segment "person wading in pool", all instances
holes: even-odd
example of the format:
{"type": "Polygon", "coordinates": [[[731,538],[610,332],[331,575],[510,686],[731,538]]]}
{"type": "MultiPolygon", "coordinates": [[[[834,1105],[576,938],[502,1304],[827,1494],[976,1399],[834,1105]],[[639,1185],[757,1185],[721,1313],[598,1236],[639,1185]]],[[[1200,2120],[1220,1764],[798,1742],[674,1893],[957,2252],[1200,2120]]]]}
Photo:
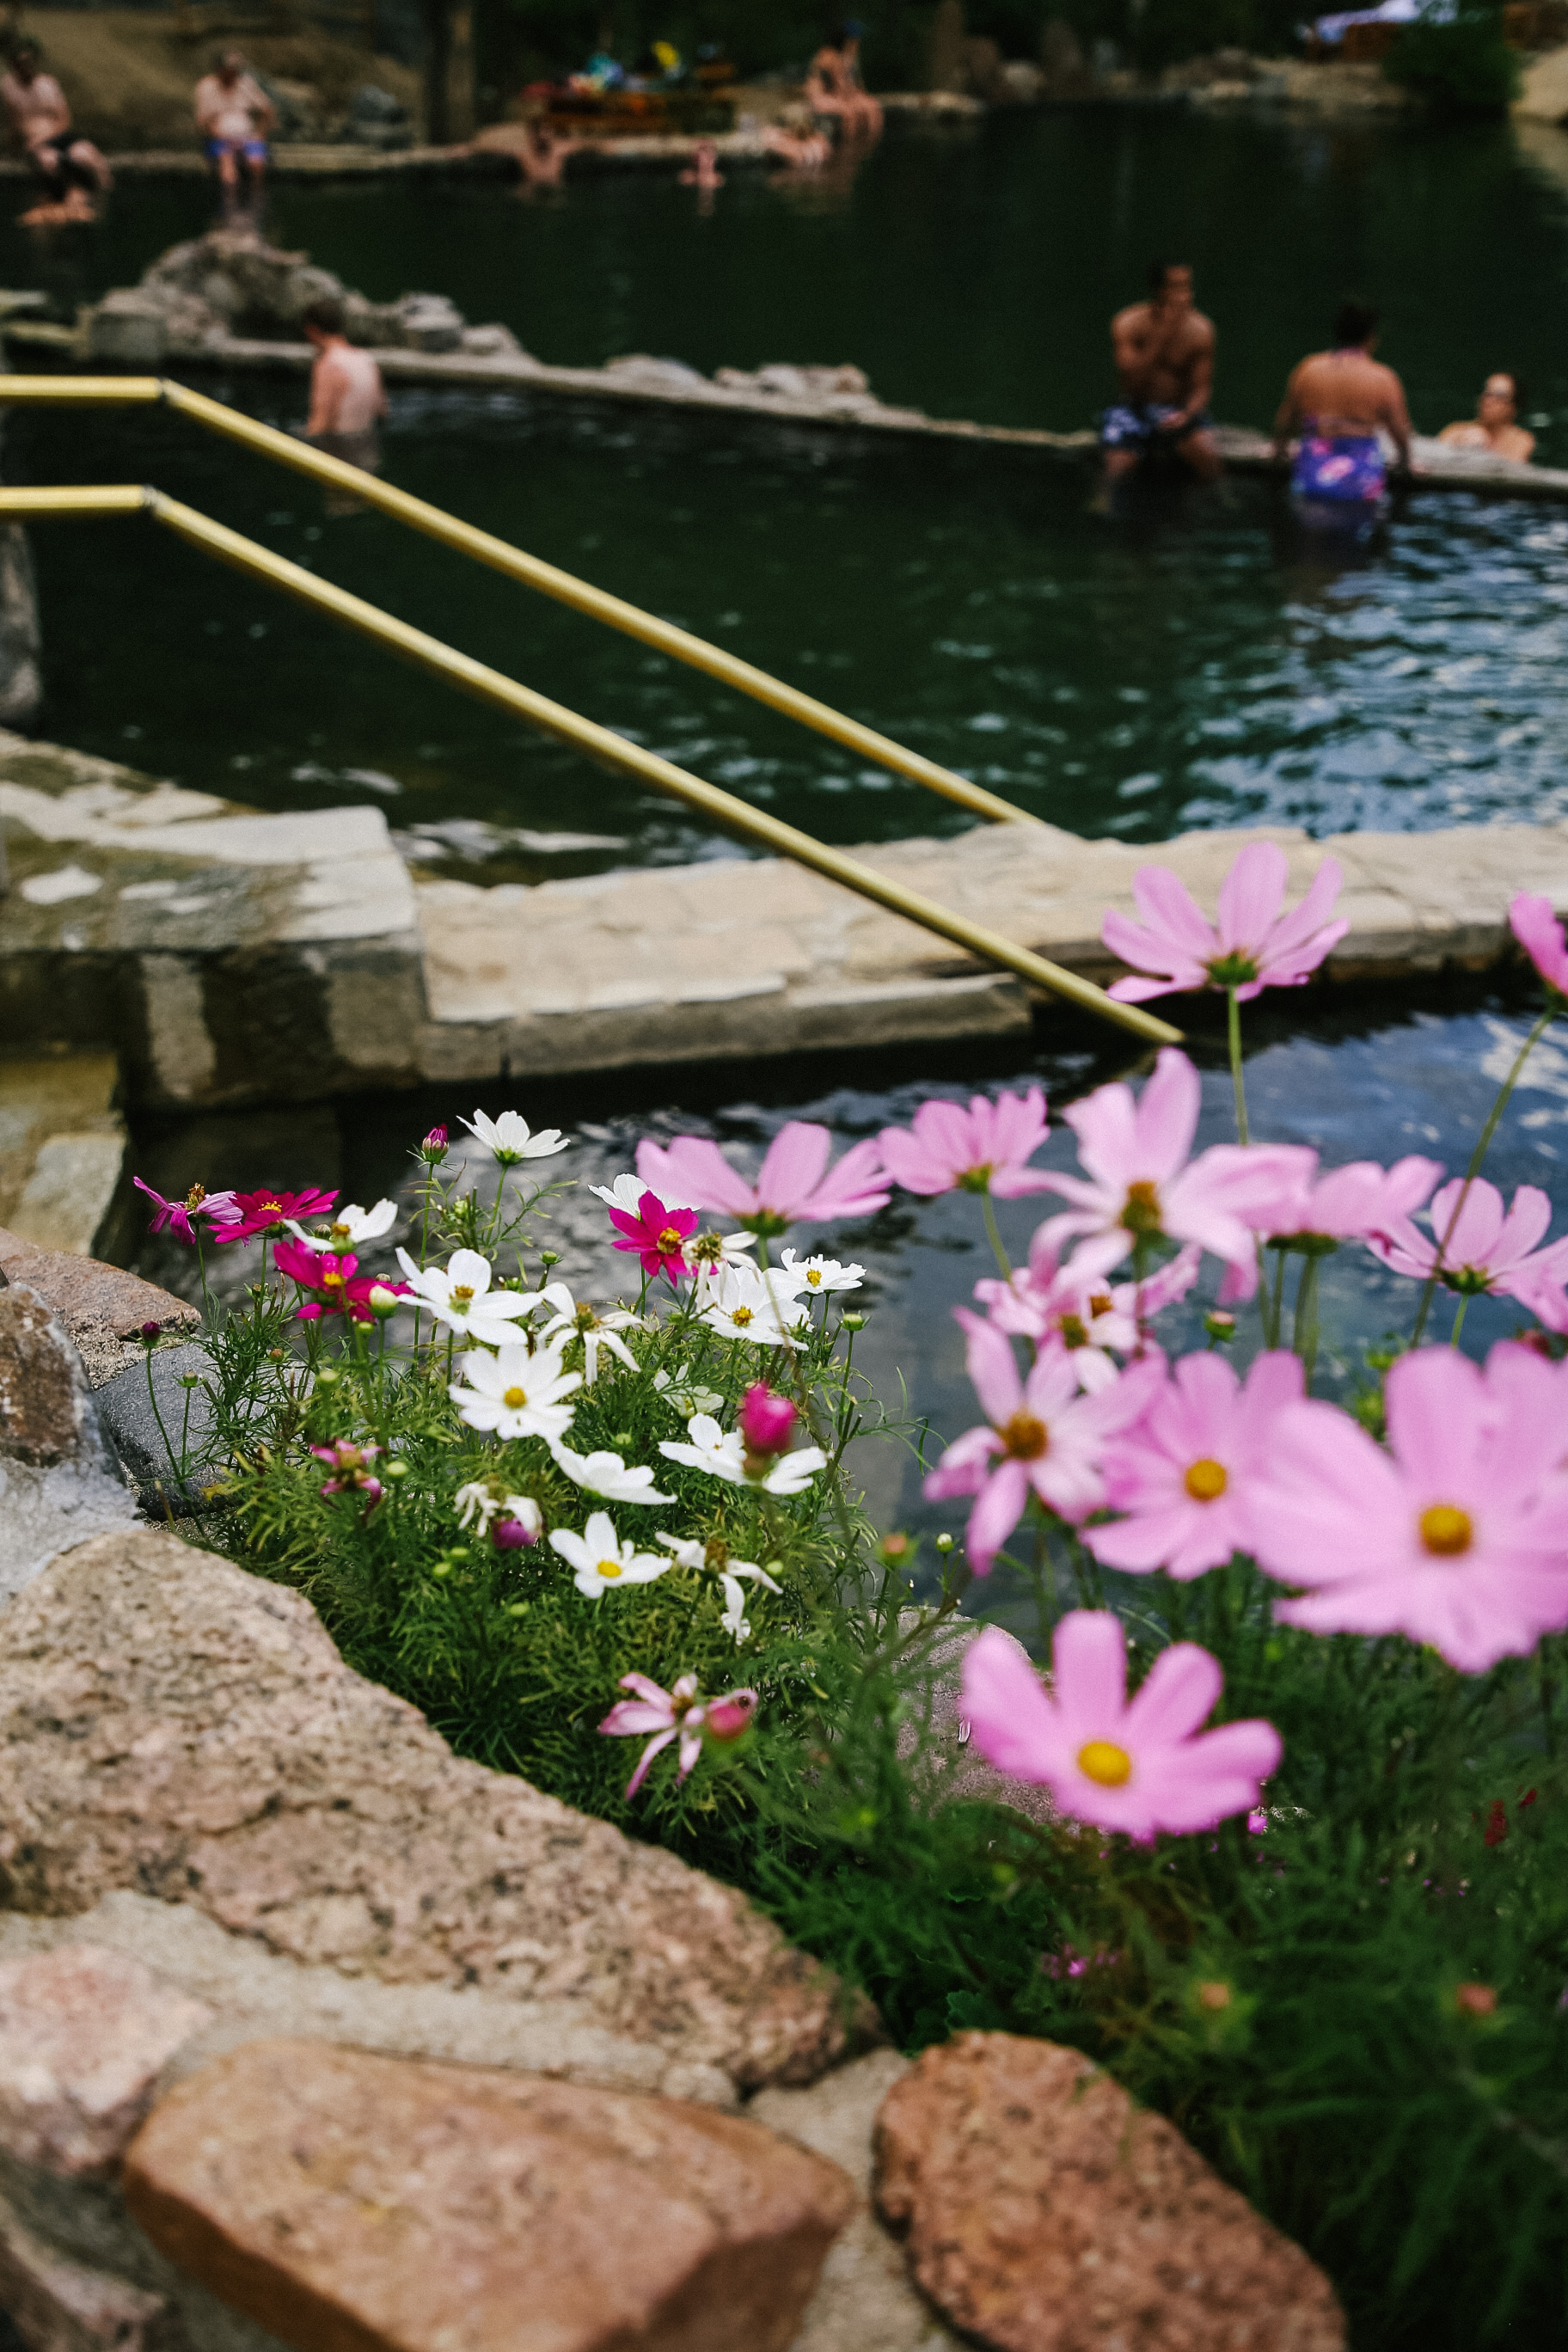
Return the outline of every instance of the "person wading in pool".
{"type": "Polygon", "coordinates": [[[1111,320],[1112,351],[1120,382],[1120,399],[1102,415],[1100,432],[1107,488],[1128,478],[1154,451],[1170,451],[1201,479],[1213,480],[1222,469],[1208,408],[1212,390],[1216,339],[1213,323],[1194,306],[1192,268],[1184,264],[1158,262],[1150,267],[1150,299],[1121,310],[1111,320]]]}
{"type": "Polygon", "coordinates": [[[1283,457],[1293,436],[1299,436],[1291,471],[1291,495],[1304,520],[1339,525],[1364,523],[1381,512],[1386,487],[1386,464],[1379,428],[1392,438],[1401,468],[1409,469],[1412,428],[1403,386],[1395,372],[1373,359],[1378,323],[1376,311],[1362,301],[1347,300],[1338,309],[1332,350],[1309,355],[1291,373],[1274,426],[1275,456],[1283,457]]]}
{"type": "MultiPolygon", "coordinates": [[[[303,436],[325,453],[368,472],[379,471],[380,458],[377,426],[387,404],[379,365],[370,352],[353,346],[346,340],[342,305],[331,298],[312,303],[303,314],[302,327],[317,355],[311,369],[310,409],[303,436]]],[[[336,518],[360,512],[360,502],[338,490],[328,490],[324,501],[326,513],[336,518]]]]}
{"type": "Polygon", "coordinates": [[[1475,418],[1451,424],[1442,428],[1438,440],[1451,446],[1528,464],[1535,447],[1534,436],[1518,424],[1517,414],[1525,395],[1517,377],[1509,371],[1494,373],[1485,383],[1475,418]]]}

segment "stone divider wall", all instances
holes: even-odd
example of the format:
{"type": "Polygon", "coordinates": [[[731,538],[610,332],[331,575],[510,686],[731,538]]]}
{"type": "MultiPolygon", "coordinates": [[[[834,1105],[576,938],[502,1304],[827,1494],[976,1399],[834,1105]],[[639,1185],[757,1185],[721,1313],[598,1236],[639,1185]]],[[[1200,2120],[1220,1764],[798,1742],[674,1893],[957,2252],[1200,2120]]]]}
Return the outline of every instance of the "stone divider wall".
{"type": "MultiPolygon", "coordinates": [[[[0,908],[0,1015],[12,1037],[117,1054],[132,1101],[163,1107],[325,1097],[335,1093],[987,1036],[1026,1038],[1042,1017],[1023,984],[810,871],[776,859],[738,857],[523,886],[428,880],[405,865],[376,807],[264,816],[84,755],[0,733],[0,798],[14,878],[0,908]]],[[[1568,824],[1493,824],[1418,834],[1352,834],[1316,843],[1291,827],[1195,833],[1153,847],[1081,838],[1053,827],[995,825],[861,849],[863,861],[1072,970],[1106,981],[1118,968],[1099,940],[1106,908],[1131,908],[1132,877],[1151,858],[1173,867],[1206,907],[1241,844],[1267,837],[1285,847],[1298,894],[1327,854],[1341,861],[1350,932],[1328,962],[1324,985],[1489,967],[1511,952],[1506,908],[1516,889],[1542,891],[1568,910],[1568,824]]]]}

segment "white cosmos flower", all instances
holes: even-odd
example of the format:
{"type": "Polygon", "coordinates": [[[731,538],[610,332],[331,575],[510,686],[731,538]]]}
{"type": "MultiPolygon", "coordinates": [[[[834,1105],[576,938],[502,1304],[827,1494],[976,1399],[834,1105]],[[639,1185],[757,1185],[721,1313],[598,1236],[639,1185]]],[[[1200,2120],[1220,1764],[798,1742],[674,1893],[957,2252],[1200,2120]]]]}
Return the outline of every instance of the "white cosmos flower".
{"type": "Polygon", "coordinates": [[[472,1119],[460,1122],[490,1150],[498,1162],[506,1167],[524,1160],[555,1155],[568,1148],[571,1139],[553,1128],[534,1132],[520,1113],[508,1109],[493,1119],[478,1108],[472,1119]]]}
{"type": "Polygon", "coordinates": [[[784,1589],[759,1565],[730,1556],[723,1543],[710,1543],[699,1538],[681,1538],[662,1532],[657,1539],[671,1552],[677,1563],[689,1570],[711,1572],[732,1578],[742,1578],[760,1583],[776,1594],[784,1589]]]}
{"type": "Polygon", "coordinates": [[[725,1338],[766,1346],[785,1344],[789,1329],[804,1323],[808,1310],[795,1307],[784,1283],[770,1288],[769,1274],[752,1265],[721,1265],[705,1289],[707,1299],[699,1318],[725,1338]]]}
{"type": "Polygon", "coordinates": [[[536,1539],[542,1530],[543,1517],[542,1509],[535,1497],[510,1495],[504,1499],[503,1515],[517,1521],[523,1526],[532,1538],[536,1539]]]}
{"type": "Polygon", "coordinates": [[[670,1561],[653,1553],[637,1552],[630,1541],[622,1542],[607,1513],[596,1512],[591,1515],[582,1534],[561,1528],[552,1530],[548,1538],[552,1549],[574,1569],[577,1591],[593,1601],[619,1585],[650,1582],[668,1570],[670,1561]]]}
{"type": "Polygon", "coordinates": [[[689,1444],[660,1441],[660,1453],[673,1461],[702,1471],[732,1485],[755,1486],[771,1493],[787,1495],[801,1492],[816,1473],[826,1466],[826,1456],[818,1446],[810,1446],[773,1457],[763,1477],[753,1479],[747,1475],[745,1442],[740,1430],[724,1433],[710,1416],[698,1412],[688,1423],[689,1444]]]}
{"type": "Polygon", "coordinates": [[[478,1534],[482,1537],[488,1533],[491,1519],[499,1515],[501,1507],[485,1482],[474,1481],[458,1487],[454,1496],[459,1524],[466,1528],[474,1524],[478,1534]]]}
{"type": "Polygon", "coordinates": [[[588,1187],[590,1193],[610,1206],[635,1217],[638,1214],[643,1195],[652,1191],[667,1208],[693,1208],[698,1204],[663,1192],[636,1173],[627,1171],[616,1176],[609,1186],[593,1185],[588,1187]]]}
{"type": "Polygon", "coordinates": [[[820,1255],[799,1259],[793,1248],[781,1252],[781,1274],[790,1284],[793,1295],[817,1295],[858,1289],[862,1286],[865,1270],[858,1262],[845,1265],[820,1255]]]}
{"type": "Polygon", "coordinates": [[[538,1304],[538,1294],[491,1290],[492,1267],[479,1253],[461,1247],[451,1255],[445,1268],[418,1268],[405,1249],[397,1252],[400,1265],[418,1301],[440,1321],[483,1346],[516,1345],[520,1336],[515,1328],[516,1318],[529,1315],[538,1304]]]}
{"type": "Polygon", "coordinates": [[[458,1406],[460,1419],[470,1428],[494,1432],[505,1441],[531,1435],[558,1441],[571,1425],[574,1407],[561,1402],[582,1385],[581,1374],[566,1372],[557,1350],[542,1348],[531,1354],[523,1345],[503,1345],[494,1357],[481,1349],[469,1350],[460,1359],[468,1385],[451,1384],[447,1393],[458,1406]]]}
{"type": "Polygon", "coordinates": [[[592,1386],[596,1377],[600,1348],[605,1349],[634,1371],[638,1370],[637,1360],[616,1333],[626,1329],[642,1328],[641,1319],[633,1311],[617,1309],[602,1314],[586,1302],[578,1303],[564,1280],[548,1282],[537,1297],[554,1310],[551,1320],[542,1325],[542,1336],[546,1341],[555,1337],[560,1346],[572,1337],[581,1338],[584,1345],[585,1382],[592,1386]]]}
{"type": "Polygon", "coordinates": [[[652,1386],[656,1393],[685,1418],[695,1412],[716,1413],[724,1402],[720,1392],[673,1378],[661,1369],[654,1374],[652,1386]]]}
{"type": "Polygon", "coordinates": [[[329,1229],[320,1234],[309,1233],[295,1220],[287,1220],[287,1229],[306,1247],[317,1253],[342,1254],[386,1234],[395,1222],[396,1209],[393,1201],[384,1198],[368,1210],[357,1204],[350,1204],[336,1212],[329,1229]]]}
{"type": "Polygon", "coordinates": [[[627,1467],[620,1454],[606,1450],[596,1451],[584,1456],[559,1442],[552,1445],[552,1455],[564,1473],[577,1484],[616,1503],[659,1507],[672,1502],[674,1497],[658,1491],[654,1486],[655,1473],[651,1467],[627,1467]]]}

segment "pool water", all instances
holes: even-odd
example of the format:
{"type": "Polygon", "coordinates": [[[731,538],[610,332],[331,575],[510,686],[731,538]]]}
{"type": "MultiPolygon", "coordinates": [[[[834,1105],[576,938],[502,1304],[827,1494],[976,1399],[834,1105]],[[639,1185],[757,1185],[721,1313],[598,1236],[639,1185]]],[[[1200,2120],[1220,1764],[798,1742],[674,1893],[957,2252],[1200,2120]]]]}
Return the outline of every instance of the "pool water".
{"type": "MultiPolygon", "coordinates": [[[[1075,831],[1153,841],[1185,827],[1270,819],[1324,833],[1568,814],[1560,757],[1568,646],[1568,513],[1461,495],[1423,496],[1396,512],[1382,542],[1349,565],[1312,559],[1260,483],[1148,500],[1114,523],[1090,512],[1089,469],[1042,455],[893,443],[668,413],[413,389],[395,394],[385,457],[391,478],[700,632],[1075,831]]],[[[884,398],[1000,422],[1083,425],[1110,394],[1105,323],[1157,249],[1190,257],[1220,332],[1219,415],[1266,423],[1289,363],[1325,338],[1334,300],[1357,287],[1385,305],[1385,344],[1426,430],[1468,411],[1489,368],[1521,370],[1545,460],[1568,461],[1568,365],[1557,323],[1568,253],[1568,136],[1542,130],[1315,123],[1102,110],[1002,114],[964,133],[890,135],[849,184],[792,190],[737,171],[707,216],[669,175],[600,175],[530,204],[495,182],[279,184],[271,231],[379,297],[416,285],[449,290],[473,320],[503,319],[543,359],[586,363],[639,348],[710,367],[783,359],[858,362],[884,398]]],[[[457,696],[136,521],[49,526],[35,532],[47,636],[47,734],[272,808],[381,794],[395,825],[489,824],[597,834],[611,846],[563,862],[524,852],[495,875],[736,853],[686,814],[457,696]]],[[[781,815],[840,842],[957,827],[963,815],[702,679],[370,516],[328,522],[313,489],[157,414],[22,416],[6,441],[11,479],[154,481],[286,554],[781,815]]],[[[211,202],[199,182],[125,183],[101,228],[54,247],[0,233],[0,274],[76,296],[134,278],[160,248],[206,226],[211,202]]],[[[205,386],[275,423],[299,421],[300,383],[199,377],[205,386]]]]}
{"type": "MultiPolygon", "coordinates": [[[[1013,1046],[911,1053],[901,1068],[879,1064],[696,1076],[652,1073],[611,1093],[603,1080],[484,1095],[491,1114],[511,1102],[536,1126],[564,1125],[577,1141],[543,1171],[575,1181],[537,1223],[538,1242],[562,1254],[555,1275],[596,1301],[637,1296],[637,1263],[611,1248],[605,1212],[585,1189],[630,1167],[639,1137],[712,1133],[749,1171],[785,1118],[816,1118],[833,1129],[835,1153],[888,1124],[907,1123],[921,1099],[1041,1081],[1056,1118],[1037,1165],[1071,1170],[1076,1153],[1060,1106],[1117,1072],[1099,1035],[1019,1062],[1013,1046]]],[[[1529,1001],[1457,982],[1421,1002],[1394,992],[1362,1000],[1269,998],[1248,1013],[1247,1089],[1255,1139],[1312,1144],[1327,1164],[1419,1152],[1460,1171],[1534,1011],[1529,1001]]],[[[925,1502],[914,1445],[926,1421],[935,1434],[926,1458],[978,1418],[952,1311],[994,1266],[975,1199],[960,1193],[927,1202],[896,1192],[887,1210],[855,1225],[798,1230],[789,1240],[864,1265],[868,1325],[855,1349],[877,1398],[910,1418],[906,1439],[860,1440],[854,1461],[878,1524],[925,1533],[962,1526],[963,1506],[925,1502]]],[[[374,1272],[409,1235],[414,1147],[437,1119],[448,1125],[459,1157],[482,1188],[495,1182],[489,1155],[463,1134],[458,1114],[472,1116],[469,1097],[429,1096],[144,1125],[136,1137],[138,1168],[161,1192],[182,1194],[193,1181],[238,1188],[320,1182],[364,1205],[390,1194],[404,1209],[397,1230],[363,1263],[374,1272]]],[[[1321,1263],[1320,1393],[1344,1395],[1363,1375],[1363,1348],[1411,1324],[1419,1286],[1381,1267],[1363,1248],[1349,1246],[1321,1263]]],[[[1568,1213],[1568,1045],[1548,1037],[1535,1052],[1494,1140],[1485,1172],[1510,1198],[1518,1183],[1540,1185],[1568,1213]]],[[[1194,1052],[1205,1070],[1200,1147],[1234,1137],[1231,1087],[1217,1024],[1204,1024],[1199,1009],[1194,1052]]],[[[1204,1343],[1200,1318],[1218,1272],[1211,1260],[1194,1298],[1160,1319],[1161,1341],[1173,1352],[1204,1343]]],[[[1463,1345],[1477,1355],[1524,1320],[1508,1299],[1471,1301],[1463,1345]]],[[[191,1251],[158,1238],[145,1242],[137,1263],[148,1276],[195,1296],[191,1251]]],[[[1004,1245],[1017,1264],[1051,1201],[997,1202],[1004,1245]]],[[[230,1296],[255,1272],[255,1250],[216,1254],[214,1281],[230,1296]]],[[[1236,1354],[1243,1364],[1260,1344],[1257,1313],[1241,1310],[1236,1354]]],[[[1439,1292],[1431,1335],[1446,1337],[1454,1302],[1439,1292]]]]}

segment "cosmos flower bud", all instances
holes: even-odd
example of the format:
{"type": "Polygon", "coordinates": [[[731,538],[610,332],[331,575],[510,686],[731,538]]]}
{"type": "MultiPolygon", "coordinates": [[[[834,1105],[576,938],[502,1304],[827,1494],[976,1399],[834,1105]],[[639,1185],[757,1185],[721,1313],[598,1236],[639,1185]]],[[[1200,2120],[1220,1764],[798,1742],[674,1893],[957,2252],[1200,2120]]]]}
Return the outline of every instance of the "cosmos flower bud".
{"type": "Polygon", "coordinates": [[[431,1165],[439,1164],[448,1154],[448,1133],[445,1126],[438,1125],[432,1128],[422,1140],[419,1156],[431,1165]]]}
{"type": "Polygon", "coordinates": [[[785,1450],[797,1416],[794,1402],[773,1392],[764,1383],[753,1383],[746,1391],[738,1416],[738,1423],[748,1453],[760,1456],[776,1455],[785,1450]]]}
{"type": "Polygon", "coordinates": [[[162,1334],[162,1325],[157,1320],[149,1320],[141,1326],[140,1335],[142,1340],[149,1345],[154,1343],[162,1334]]]}
{"type": "Polygon", "coordinates": [[[750,1725],[756,1703],[754,1693],[739,1692],[710,1702],[705,1712],[704,1729],[710,1739],[719,1743],[726,1743],[739,1738],[750,1725]]]}
{"type": "Polygon", "coordinates": [[[496,1519],[490,1529],[490,1540],[496,1549],[504,1551],[521,1549],[532,1545],[538,1538],[538,1530],[530,1528],[520,1519],[509,1517],[496,1519]]]}
{"type": "Polygon", "coordinates": [[[378,1284],[369,1291],[367,1303],[377,1319],[384,1319],[396,1312],[401,1303],[400,1296],[385,1286],[378,1284]]]}

